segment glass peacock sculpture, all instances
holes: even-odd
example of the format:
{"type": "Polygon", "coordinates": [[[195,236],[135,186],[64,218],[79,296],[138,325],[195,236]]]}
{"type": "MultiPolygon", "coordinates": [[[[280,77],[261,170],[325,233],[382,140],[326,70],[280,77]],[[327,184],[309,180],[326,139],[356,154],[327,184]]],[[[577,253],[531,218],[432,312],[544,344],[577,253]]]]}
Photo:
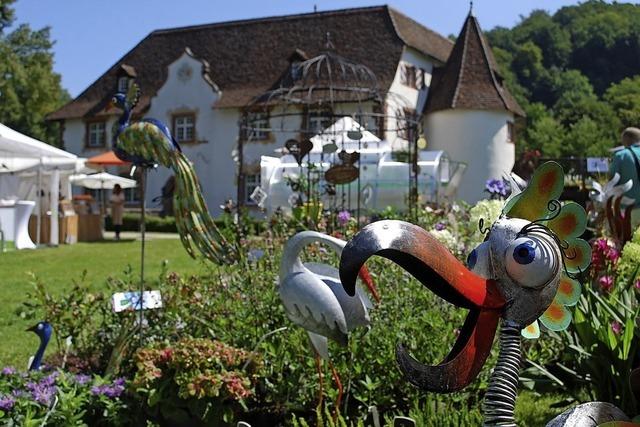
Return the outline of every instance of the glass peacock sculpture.
{"type": "MultiPolygon", "coordinates": [[[[396,357],[400,368],[409,382],[422,389],[437,392],[451,392],[463,389],[475,379],[489,355],[499,323],[500,353],[484,399],[485,425],[515,426],[514,413],[521,356],[521,335],[533,339],[540,335],[539,320],[548,330],[559,331],[568,327],[572,317],[568,308],[578,301],[582,287],[573,275],[587,269],[591,260],[590,244],[579,238],[586,228],[586,213],[582,207],[572,202],[561,205],[558,201],[564,187],[564,174],[560,165],[550,161],[538,168],[526,189],[514,191],[505,204],[500,218],[487,228],[479,227],[486,235],[485,241],[469,254],[467,268],[430,234],[418,226],[399,221],[380,221],[364,227],[344,248],[340,264],[341,282],[350,296],[354,294],[357,274],[368,258],[374,255],[385,257],[400,265],[434,293],[456,306],[468,309],[469,313],[453,348],[441,364],[434,366],[424,365],[408,354],[402,345],[397,346],[396,357]]],[[[609,407],[599,406],[588,415],[604,416],[609,407]]],[[[618,414],[599,422],[625,418],[618,414]]]]}
{"type": "Polygon", "coordinates": [[[114,153],[123,160],[145,167],[158,163],[173,170],[177,184],[174,194],[174,208],[177,227],[184,247],[193,258],[197,257],[194,247],[210,261],[221,264],[232,263],[238,258],[237,246],[230,244],[217,228],[208,211],[195,170],[171,134],[167,126],[160,121],[152,118],[147,118],[131,123],[132,111],[139,99],[139,88],[133,83],[127,94],[119,93],[115,94],[110,105],[119,107],[123,112],[118,121],[114,139],[114,153]]]}

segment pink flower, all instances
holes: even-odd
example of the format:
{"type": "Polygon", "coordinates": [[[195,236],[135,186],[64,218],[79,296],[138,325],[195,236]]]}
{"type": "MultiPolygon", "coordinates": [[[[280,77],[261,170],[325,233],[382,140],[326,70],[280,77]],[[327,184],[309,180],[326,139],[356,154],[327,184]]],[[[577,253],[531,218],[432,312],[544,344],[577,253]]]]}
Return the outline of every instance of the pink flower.
{"type": "Polygon", "coordinates": [[[599,278],[598,282],[604,292],[610,292],[613,287],[613,277],[611,276],[606,276],[606,275],[599,278]]]}
{"type": "Polygon", "coordinates": [[[620,258],[620,254],[619,250],[614,247],[610,247],[607,252],[606,256],[608,260],[615,264],[618,260],[620,258]]]}
{"type": "Polygon", "coordinates": [[[615,321],[611,322],[611,328],[614,333],[614,334],[619,335],[622,331],[622,324],[614,320],[615,321]]]}
{"type": "Polygon", "coordinates": [[[636,280],[634,285],[637,290],[640,290],[640,279],[638,279],[636,280]]]}

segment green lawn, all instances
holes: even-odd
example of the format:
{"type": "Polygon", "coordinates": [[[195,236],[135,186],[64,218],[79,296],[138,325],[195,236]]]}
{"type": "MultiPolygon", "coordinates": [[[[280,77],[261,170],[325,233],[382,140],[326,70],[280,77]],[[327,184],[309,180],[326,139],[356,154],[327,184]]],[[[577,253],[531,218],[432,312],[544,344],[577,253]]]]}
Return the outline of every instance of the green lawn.
{"type": "MultiPolygon", "coordinates": [[[[140,241],[106,241],[98,243],[80,243],[73,245],[62,245],[56,248],[48,248],[0,253],[0,296],[3,302],[0,307],[0,366],[11,365],[22,368],[37,348],[38,338],[32,333],[24,330],[35,322],[21,319],[15,314],[18,307],[25,301],[27,292],[33,289],[29,273],[34,273],[44,282],[51,293],[59,294],[71,289],[73,280],[81,277],[83,271],[87,270],[86,283],[93,290],[103,289],[107,276],[122,277],[126,265],[131,265],[135,274],[139,274],[140,262],[140,241]]],[[[147,242],[146,253],[145,276],[151,283],[158,277],[163,260],[167,260],[169,270],[183,274],[205,272],[205,268],[201,262],[191,259],[182,247],[180,240],[169,240],[160,239],[147,242]]]]}

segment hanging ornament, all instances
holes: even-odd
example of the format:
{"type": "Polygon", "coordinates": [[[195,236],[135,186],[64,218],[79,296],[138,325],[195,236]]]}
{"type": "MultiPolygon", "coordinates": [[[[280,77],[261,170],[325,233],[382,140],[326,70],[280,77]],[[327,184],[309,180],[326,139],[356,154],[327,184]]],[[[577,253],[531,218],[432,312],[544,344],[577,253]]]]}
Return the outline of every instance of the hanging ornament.
{"type": "Polygon", "coordinates": [[[417,145],[418,149],[423,150],[427,148],[427,142],[425,137],[423,136],[425,135],[421,135],[419,139],[417,141],[417,145]]]}
{"type": "Polygon", "coordinates": [[[310,152],[313,147],[313,143],[309,140],[305,140],[301,142],[294,139],[290,139],[285,143],[285,147],[289,153],[289,154],[293,155],[299,165],[301,165],[303,158],[310,152]]]}
{"type": "Polygon", "coordinates": [[[349,130],[347,133],[347,137],[352,140],[357,140],[355,141],[362,139],[363,136],[361,131],[356,129],[357,130],[349,130]]]}
{"type": "Polygon", "coordinates": [[[322,150],[324,154],[331,154],[337,151],[338,147],[334,142],[327,143],[329,144],[324,145],[322,150]]]}
{"type": "Polygon", "coordinates": [[[358,178],[359,174],[358,168],[354,166],[354,163],[358,161],[360,157],[359,152],[348,153],[343,150],[338,154],[338,158],[341,160],[342,164],[332,166],[325,174],[325,180],[330,183],[337,185],[346,184],[352,182],[358,178]]]}

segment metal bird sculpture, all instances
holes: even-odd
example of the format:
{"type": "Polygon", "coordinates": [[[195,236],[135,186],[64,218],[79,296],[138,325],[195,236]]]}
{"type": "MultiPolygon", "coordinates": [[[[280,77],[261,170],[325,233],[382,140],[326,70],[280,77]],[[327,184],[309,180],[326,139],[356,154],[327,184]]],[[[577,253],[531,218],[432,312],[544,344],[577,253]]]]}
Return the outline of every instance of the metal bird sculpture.
{"type": "MultiPolygon", "coordinates": [[[[355,296],[347,296],[339,279],[338,269],[329,265],[313,262],[302,263],[299,255],[306,246],[318,242],[329,246],[337,255],[341,254],[346,242],[328,235],[312,231],[304,231],[295,235],[287,241],[284,249],[280,268],[278,292],[286,313],[290,320],[306,330],[316,355],[316,363],[320,380],[320,403],[322,399],[322,390],[320,358],[328,361],[338,388],[338,395],[335,405],[337,415],[342,395],[342,386],[338,375],[329,357],[328,338],[344,346],[348,344],[348,333],[356,327],[369,325],[370,321],[368,310],[374,306],[359,287],[354,287],[355,296]]],[[[379,301],[378,293],[367,270],[363,267],[358,274],[375,299],[379,301]]]]}
{"type": "Polygon", "coordinates": [[[45,350],[48,344],[53,331],[52,327],[47,321],[42,321],[26,330],[33,332],[38,336],[40,340],[40,344],[38,348],[29,365],[29,370],[36,370],[40,369],[45,350]]]}
{"type": "Polygon", "coordinates": [[[116,106],[124,111],[118,122],[114,138],[114,151],[121,159],[132,162],[137,165],[146,166],[158,163],[173,170],[175,174],[176,184],[174,195],[174,207],[177,227],[184,247],[193,258],[197,257],[194,247],[210,261],[221,264],[234,262],[238,257],[238,250],[236,246],[229,243],[216,227],[208,211],[196,173],[191,163],[181,150],[165,124],[155,119],[148,118],[132,123],[131,118],[132,111],[138,101],[140,89],[133,84],[128,94],[118,93],[111,100],[111,106],[116,106]]]}
{"type": "Polygon", "coordinates": [[[451,392],[463,389],[475,379],[489,355],[499,323],[500,353],[484,399],[485,425],[515,426],[514,413],[521,356],[521,335],[531,339],[540,335],[538,320],[549,330],[558,331],[568,327],[572,317],[568,307],[577,303],[582,287],[572,276],[588,268],[591,258],[590,244],[579,238],[586,228],[586,213],[582,207],[572,202],[562,205],[557,200],[564,187],[564,172],[558,163],[549,162],[541,166],[523,191],[516,189],[506,202],[500,218],[483,231],[487,234],[484,242],[469,254],[466,267],[432,236],[420,227],[402,221],[380,221],[364,227],[347,245],[343,251],[340,264],[340,277],[347,293],[354,296],[356,276],[369,257],[378,255],[389,259],[406,270],[430,290],[453,305],[468,309],[469,313],[455,344],[442,363],[434,366],[424,365],[411,356],[402,345],[398,345],[396,355],[399,366],[408,381],[421,389],[438,392],[451,392]]]}

